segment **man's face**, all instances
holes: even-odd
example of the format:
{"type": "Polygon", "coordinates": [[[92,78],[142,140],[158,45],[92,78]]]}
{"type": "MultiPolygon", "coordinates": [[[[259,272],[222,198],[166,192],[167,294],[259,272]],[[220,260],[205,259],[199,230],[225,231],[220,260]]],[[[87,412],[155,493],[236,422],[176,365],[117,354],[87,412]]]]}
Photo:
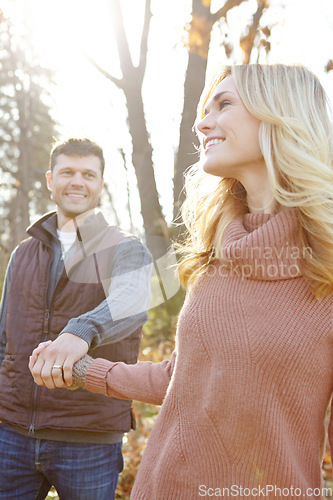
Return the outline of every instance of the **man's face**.
{"type": "Polygon", "coordinates": [[[70,220],[81,214],[97,207],[99,199],[104,183],[102,176],[100,159],[94,155],[86,156],[69,156],[61,154],[57,159],[52,172],[49,170],[46,174],[48,188],[52,193],[52,197],[57,206],[58,222],[59,229],[70,220]]]}

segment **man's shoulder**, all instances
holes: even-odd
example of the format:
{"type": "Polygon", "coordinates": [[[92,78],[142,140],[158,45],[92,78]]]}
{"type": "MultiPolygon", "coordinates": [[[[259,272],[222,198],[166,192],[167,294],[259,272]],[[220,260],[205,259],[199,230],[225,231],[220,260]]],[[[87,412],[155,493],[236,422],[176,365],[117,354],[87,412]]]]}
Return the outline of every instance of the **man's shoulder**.
{"type": "MultiPolygon", "coordinates": [[[[20,266],[25,259],[28,254],[28,263],[30,258],[29,255],[33,254],[37,250],[35,245],[39,243],[35,239],[31,237],[27,237],[27,238],[21,241],[15,248],[12,252],[10,258],[7,269],[7,273],[11,274],[11,271],[19,265],[20,266]]],[[[26,265],[26,261],[25,263],[24,265],[26,265]]]]}
{"type": "Polygon", "coordinates": [[[138,236],[133,235],[133,234],[126,231],[125,231],[117,226],[111,226],[113,227],[118,240],[118,244],[119,248],[129,248],[133,251],[137,250],[141,250],[141,251],[149,254],[150,253],[146,246],[145,245],[138,236]]]}
{"type": "Polygon", "coordinates": [[[45,238],[48,242],[52,237],[52,235],[48,233],[44,226],[46,224],[52,225],[56,224],[56,212],[52,211],[45,214],[27,228],[27,233],[26,237],[16,247],[15,251],[23,251],[32,246],[38,246],[45,238]]]}
{"type": "Polygon", "coordinates": [[[104,235],[104,238],[101,238],[98,243],[98,248],[101,252],[101,255],[110,256],[112,257],[112,266],[120,266],[124,269],[138,268],[149,264],[153,261],[150,252],[138,237],[124,230],[118,226],[113,226],[109,225],[104,235]]]}
{"type": "Polygon", "coordinates": [[[14,251],[17,255],[17,252],[26,250],[29,247],[38,243],[38,240],[37,240],[31,236],[28,236],[28,237],[24,239],[19,243],[14,251]]]}
{"type": "Polygon", "coordinates": [[[119,245],[126,244],[130,244],[139,247],[144,247],[143,243],[142,243],[138,237],[115,225],[108,225],[108,226],[104,234],[106,239],[115,247],[119,245]]]}

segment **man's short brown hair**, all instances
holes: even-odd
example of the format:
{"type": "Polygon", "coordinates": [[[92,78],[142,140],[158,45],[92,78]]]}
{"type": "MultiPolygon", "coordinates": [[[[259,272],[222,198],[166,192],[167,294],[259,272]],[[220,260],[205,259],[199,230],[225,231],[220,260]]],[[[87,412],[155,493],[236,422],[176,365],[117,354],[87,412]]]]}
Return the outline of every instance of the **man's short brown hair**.
{"type": "Polygon", "coordinates": [[[77,156],[81,157],[88,156],[97,156],[100,160],[102,177],[104,173],[105,162],[102,148],[96,143],[87,138],[79,139],[75,138],[71,138],[63,142],[55,144],[50,154],[50,170],[53,171],[55,165],[58,157],[62,154],[68,156],[77,156]]]}

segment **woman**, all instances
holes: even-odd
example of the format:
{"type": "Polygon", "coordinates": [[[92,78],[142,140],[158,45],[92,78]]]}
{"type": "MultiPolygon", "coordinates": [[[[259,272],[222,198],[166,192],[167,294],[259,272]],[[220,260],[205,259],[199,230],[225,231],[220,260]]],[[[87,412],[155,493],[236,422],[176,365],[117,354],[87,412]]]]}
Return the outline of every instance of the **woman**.
{"type": "Polygon", "coordinates": [[[327,98],[317,78],[304,67],[280,65],[250,65],[223,68],[204,95],[197,128],[203,140],[204,158],[187,176],[187,198],[182,213],[190,233],[179,271],[188,293],[179,318],[175,350],[170,360],[157,364],[142,361],[133,366],[84,357],[75,367],[77,381],[89,390],[120,398],[136,399],[162,406],[143,457],[131,497],[136,500],[167,499],[187,500],[208,496],[214,497],[322,498],[321,466],[325,437],[324,421],[333,386],[333,353],[332,304],[333,276],[333,226],[332,123],[329,116],[327,98]]]}

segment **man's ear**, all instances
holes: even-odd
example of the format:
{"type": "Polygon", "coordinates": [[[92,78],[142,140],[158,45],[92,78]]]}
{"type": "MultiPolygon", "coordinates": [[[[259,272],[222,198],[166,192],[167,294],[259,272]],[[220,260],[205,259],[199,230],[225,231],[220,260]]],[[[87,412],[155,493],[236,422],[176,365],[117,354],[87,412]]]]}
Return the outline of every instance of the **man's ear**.
{"type": "Polygon", "coordinates": [[[48,170],[45,175],[46,177],[46,181],[47,187],[52,193],[52,174],[51,170],[48,170]]]}

